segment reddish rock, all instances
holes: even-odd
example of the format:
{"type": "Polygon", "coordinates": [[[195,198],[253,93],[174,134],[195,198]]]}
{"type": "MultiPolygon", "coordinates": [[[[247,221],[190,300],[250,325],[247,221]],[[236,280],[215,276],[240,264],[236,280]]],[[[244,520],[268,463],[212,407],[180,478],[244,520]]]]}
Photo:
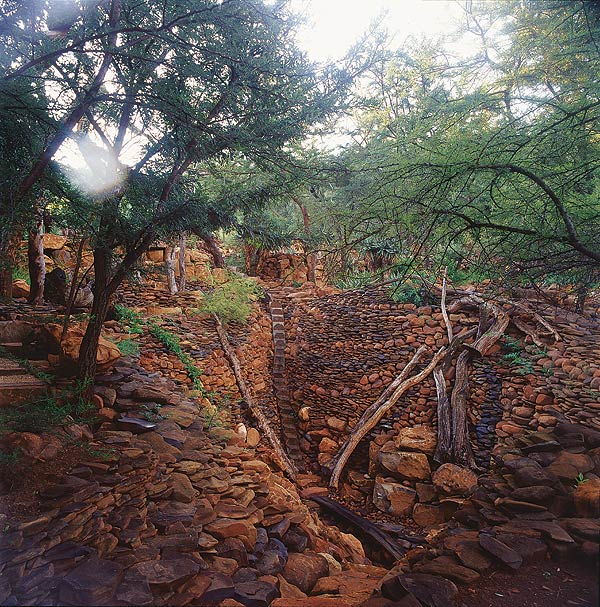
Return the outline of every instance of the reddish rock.
{"type": "Polygon", "coordinates": [[[591,479],[579,484],[575,490],[573,496],[575,508],[577,515],[581,517],[594,518],[600,517],[600,479],[591,479]]]}
{"type": "Polygon", "coordinates": [[[379,460],[382,466],[388,471],[396,475],[400,478],[410,480],[425,480],[429,479],[431,472],[427,456],[421,453],[407,452],[398,451],[394,443],[390,441],[383,446],[379,452],[379,460]]]}
{"type": "Polygon", "coordinates": [[[88,606],[101,605],[110,605],[114,600],[114,594],[121,580],[122,572],[122,566],[114,562],[93,557],[84,561],[69,572],[62,580],[59,586],[59,600],[65,604],[88,606]]]}
{"type": "Polygon", "coordinates": [[[414,426],[399,430],[397,436],[394,437],[394,441],[399,450],[418,451],[429,455],[433,455],[437,444],[437,435],[431,428],[424,426],[414,426]]]}
{"type": "Polygon", "coordinates": [[[455,559],[447,556],[440,556],[424,564],[415,565],[412,571],[438,575],[456,582],[464,584],[471,584],[477,580],[480,576],[478,572],[459,564],[455,559]]]}
{"type": "Polygon", "coordinates": [[[497,539],[487,534],[479,534],[479,544],[484,550],[492,555],[509,567],[516,570],[522,566],[523,558],[516,551],[497,539]]]}
{"type": "Polygon", "coordinates": [[[446,518],[442,509],[439,505],[416,503],[414,507],[412,516],[415,523],[423,527],[428,527],[440,524],[445,522],[446,518]]]}
{"type": "Polygon", "coordinates": [[[477,476],[469,469],[450,463],[446,463],[441,466],[433,473],[432,480],[434,485],[439,492],[447,495],[460,496],[468,494],[477,484],[477,476]]]}
{"type": "Polygon", "coordinates": [[[397,516],[404,516],[411,513],[416,500],[416,491],[400,484],[378,476],[375,481],[373,497],[373,503],[379,510],[397,516]]]}
{"type": "Polygon", "coordinates": [[[291,553],[286,564],[282,574],[287,581],[298,588],[306,594],[309,594],[315,585],[318,579],[327,576],[329,572],[329,568],[327,560],[321,555],[309,552],[301,553],[291,553]]]}

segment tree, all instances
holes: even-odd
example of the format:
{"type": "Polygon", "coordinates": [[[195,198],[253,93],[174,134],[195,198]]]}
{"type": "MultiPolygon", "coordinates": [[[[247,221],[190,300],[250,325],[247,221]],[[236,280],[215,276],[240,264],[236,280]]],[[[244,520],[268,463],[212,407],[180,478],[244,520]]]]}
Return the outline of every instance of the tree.
{"type": "Polygon", "coordinates": [[[598,279],[600,252],[597,238],[600,222],[598,199],[600,151],[598,144],[600,93],[598,84],[600,24],[598,11],[591,2],[530,2],[474,3],[466,16],[468,30],[479,38],[482,50],[476,56],[452,65],[445,54],[424,48],[400,52],[371,76],[371,95],[367,97],[354,144],[345,151],[340,193],[346,224],[352,227],[354,245],[373,237],[395,240],[408,254],[446,264],[466,259],[489,275],[495,274],[503,279],[534,280],[551,274],[570,281],[598,279]]]}
{"type": "MultiPolygon", "coordinates": [[[[29,156],[11,197],[11,208],[26,200],[68,138],[76,140],[88,165],[85,183],[103,173],[106,179],[88,192],[88,199],[79,210],[94,250],[94,301],[88,326],[80,351],[80,376],[90,377],[94,375],[96,347],[111,296],[151,242],[158,237],[168,237],[204,222],[199,217],[205,206],[201,197],[194,196],[194,184],[186,177],[191,168],[213,159],[239,157],[277,161],[286,142],[304,135],[308,126],[333,111],[363,59],[357,54],[344,66],[318,72],[289,41],[295,21],[282,4],[271,5],[243,0],[174,0],[144,3],[113,0],[99,4],[74,4],[72,12],[57,14],[53,3],[41,3],[32,14],[22,11],[18,4],[8,6],[0,20],[6,27],[0,31],[4,45],[14,42],[2,84],[28,82],[34,77],[53,93],[41,112],[51,131],[39,156],[29,156]]],[[[24,104],[30,120],[36,120],[30,104],[24,104]]]]}

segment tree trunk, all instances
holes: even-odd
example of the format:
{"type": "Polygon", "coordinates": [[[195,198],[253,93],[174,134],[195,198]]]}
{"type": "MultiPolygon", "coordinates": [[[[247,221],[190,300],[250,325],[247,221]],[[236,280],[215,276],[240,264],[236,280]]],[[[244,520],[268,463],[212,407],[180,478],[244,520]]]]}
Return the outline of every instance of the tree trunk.
{"type": "Polygon", "coordinates": [[[258,250],[255,246],[247,243],[244,247],[244,254],[246,274],[249,276],[257,276],[258,260],[259,262],[258,250]]]}
{"type": "Polygon", "coordinates": [[[406,391],[426,378],[433,370],[446,353],[446,347],[440,348],[436,353],[426,368],[412,378],[408,376],[425,350],[423,345],[417,351],[411,360],[392,384],[397,386],[391,395],[387,399],[391,386],[386,389],[380,398],[365,411],[353,429],[338,453],[327,465],[326,468],[332,470],[329,486],[337,490],[341,474],[348,460],[360,442],[368,432],[374,428],[388,411],[394,406],[399,399],[406,391]]]}
{"type": "Polygon", "coordinates": [[[77,252],[76,263],[73,273],[69,294],[66,304],[65,314],[63,322],[61,337],[61,343],[67,333],[70,320],[70,316],[72,311],[79,286],[77,283],[79,279],[79,273],[81,265],[86,238],[82,236],[79,243],[77,252]]]}
{"type": "Polygon", "coordinates": [[[85,334],[80,346],[78,362],[78,378],[87,384],[87,393],[90,397],[96,370],[98,345],[103,323],[107,315],[111,294],[108,288],[110,279],[111,251],[107,249],[95,249],[94,254],[94,270],[95,274],[93,291],[94,297],[90,317],[85,334]]]}
{"type": "Polygon", "coordinates": [[[176,251],[175,248],[168,244],[165,250],[165,268],[167,276],[167,284],[170,295],[175,295],[178,291],[177,283],[175,276],[175,255],[176,251]]]}
{"type": "Polygon", "coordinates": [[[225,261],[217,242],[213,234],[207,233],[209,234],[202,234],[201,237],[206,246],[208,251],[212,256],[215,268],[225,268],[225,261]]]}
{"type": "Polygon", "coordinates": [[[19,232],[7,237],[7,240],[1,243],[0,250],[0,299],[8,299],[12,298],[12,294],[13,270],[16,265],[16,259],[20,241],[19,232]]]}
{"type": "Polygon", "coordinates": [[[28,238],[28,265],[30,280],[30,291],[29,302],[34,305],[42,305],[44,300],[44,284],[46,272],[43,245],[43,214],[40,208],[36,210],[38,211],[35,223],[29,231],[28,238]]]}
{"type": "Polygon", "coordinates": [[[309,242],[311,234],[310,219],[306,205],[303,204],[299,197],[292,195],[292,200],[296,203],[300,210],[303,218],[304,231],[307,241],[304,248],[307,256],[307,280],[314,283],[316,279],[316,274],[315,270],[316,266],[316,261],[315,254],[309,251],[309,242]]]}
{"type": "Polygon", "coordinates": [[[186,256],[186,235],[184,231],[180,236],[179,257],[179,275],[180,273],[179,282],[179,291],[184,291],[186,288],[186,264],[185,260],[186,256]]]}
{"type": "Polygon", "coordinates": [[[469,364],[473,356],[472,351],[463,351],[459,356],[456,363],[455,382],[451,397],[452,427],[452,462],[470,467],[474,467],[474,458],[468,434],[468,425],[466,413],[469,390],[468,376],[469,364]]]}

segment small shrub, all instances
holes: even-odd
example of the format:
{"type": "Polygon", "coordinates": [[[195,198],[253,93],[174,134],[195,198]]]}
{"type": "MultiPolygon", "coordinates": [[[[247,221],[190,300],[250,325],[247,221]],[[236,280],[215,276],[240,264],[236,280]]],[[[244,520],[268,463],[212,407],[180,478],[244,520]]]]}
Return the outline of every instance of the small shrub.
{"type": "Polygon", "coordinates": [[[397,303],[410,303],[419,306],[423,305],[424,301],[422,290],[408,283],[406,283],[398,287],[392,287],[389,291],[390,298],[397,303]]]}
{"type": "Polygon", "coordinates": [[[8,431],[42,433],[68,423],[88,423],[94,419],[91,414],[95,409],[94,405],[84,397],[88,382],[77,382],[73,387],[62,391],[58,394],[47,393],[17,407],[10,407],[0,410],[0,433],[8,431]]]}
{"type": "Polygon", "coordinates": [[[574,488],[576,488],[585,483],[589,480],[585,478],[584,477],[583,473],[580,473],[575,477],[574,482],[574,488]]]}
{"type": "Polygon", "coordinates": [[[130,339],[126,339],[120,341],[116,344],[120,352],[125,356],[130,356],[135,357],[139,356],[140,352],[140,347],[137,341],[130,339]]]}
{"type": "Polygon", "coordinates": [[[531,361],[523,356],[524,352],[520,342],[513,338],[507,336],[504,338],[505,346],[510,351],[501,358],[515,368],[520,375],[526,375],[534,372],[534,368],[531,361]]]}
{"type": "Polygon", "coordinates": [[[194,363],[193,359],[181,349],[180,340],[178,336],[159,325],[154,322],[149,322],[148,327],[151,335],[159,341],[172,353],[176,355],[183,364],[187,374],[192,381],[194,389],[204,392],[204,389],[200,379],[202,372],[194,363]]]}
{"type": "Polygon", "coordinates": [[[255,281],[244,277],[232,276],[229,281],[218,286],[211,292],[206,294],[203,302],[199,308],[201,312],[212,314],[215,313],[224,324],[235,322],[242,324],[246,323],[252,310],[252,302],[256,300],[261,295],[261,291],[255,281]]]}
{"type": "Polygon", "coordinates": [[[128,327],[127,332],[130,334],[142,334],[143,332],[144,321],[141,315],[133,310],[121,304],[115,304],[115,313],[119,322],[120,326],[123,331],[126,331],[126,327],[128,327]]]}

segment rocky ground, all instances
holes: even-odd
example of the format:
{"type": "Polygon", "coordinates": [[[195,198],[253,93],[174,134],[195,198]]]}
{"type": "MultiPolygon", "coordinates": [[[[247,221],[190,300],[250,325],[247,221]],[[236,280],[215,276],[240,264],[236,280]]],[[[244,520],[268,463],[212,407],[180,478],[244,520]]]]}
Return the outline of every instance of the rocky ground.
{"type": "MultiPolygon", "coordinates": [[[[198,304],[193,291],[172,299],[161,289],[128,288],[122,301],[156,317],[156,323],[178,335],[181,345],[202,370],[203,391],[197,392],[181,360],[146,330],[137,337],[126,324],[114,320],[106,324],[107,354],[111,343],[134,337],[142,348],[140,357],[123,357],[97,379],[94,401],[99,421],[88,427],[74,424],[55,434],[20,433],[7,441],[23,450],[39,482],[24,486],[20,508],[5,510],[0,557],[0,604],[123,605],[195,605],[303,607],[493,605],[518,604],[545,607],[553,593],[563,593],[567,605],[594,605],[600,535],[600,433],[593,417],[598,351],[583,329],[577,336],[572,321],[561,329],[573,339],[536,360],[540,368],[551,363],[555,372],[521,384],[531,403],[516,411],[522,394],[500,387],[498,396],[506,399],[498,444],[491,442],[485,447],[492,458],[488,471],[478,476],[452,464],[432,465],[435,432],[422,414],[416,429],[401,421],[384,429],[364,455],[365,473],[351,468],[341,500],[369,496],[368,517],[386,523],[389,530],[427,535],[427,544],[410,549],[392,568],[368,562],[378,551],[319,510],[309,496],[327,493],[316,459],[334,451],[349,423],[339,414],[315,417],[323,426],[303,421],[309,471],[292,483],[284,477],[268,444],[252,426],[210,318],[190,313],[198,304]],[[247,431],[237,435],[232,429],[236,422],[245,422],[247,431]],[[539,395],[549,396],[548,384],[552,386],[552,406],[539,395]]],[[[230,338],[256,398],[285,435],[271,385],[273,346],[270,317],[257,309],[248,328],[229,327],[230,338]]],[[[357,383],[373,390],[384,375],[355,370],[357,383]]],[[[25,317],[23,307],[3,309],[4,323],[14,323],[25,317]]],[[[334,381],[331,393],[317,395],[334,401],[344,394],[334,381]]],[[[308,302],[315,294],[299,293],[299,300],[308,302]]],[[[4,324],[4,333],[16,330],[4,324]]]]}

